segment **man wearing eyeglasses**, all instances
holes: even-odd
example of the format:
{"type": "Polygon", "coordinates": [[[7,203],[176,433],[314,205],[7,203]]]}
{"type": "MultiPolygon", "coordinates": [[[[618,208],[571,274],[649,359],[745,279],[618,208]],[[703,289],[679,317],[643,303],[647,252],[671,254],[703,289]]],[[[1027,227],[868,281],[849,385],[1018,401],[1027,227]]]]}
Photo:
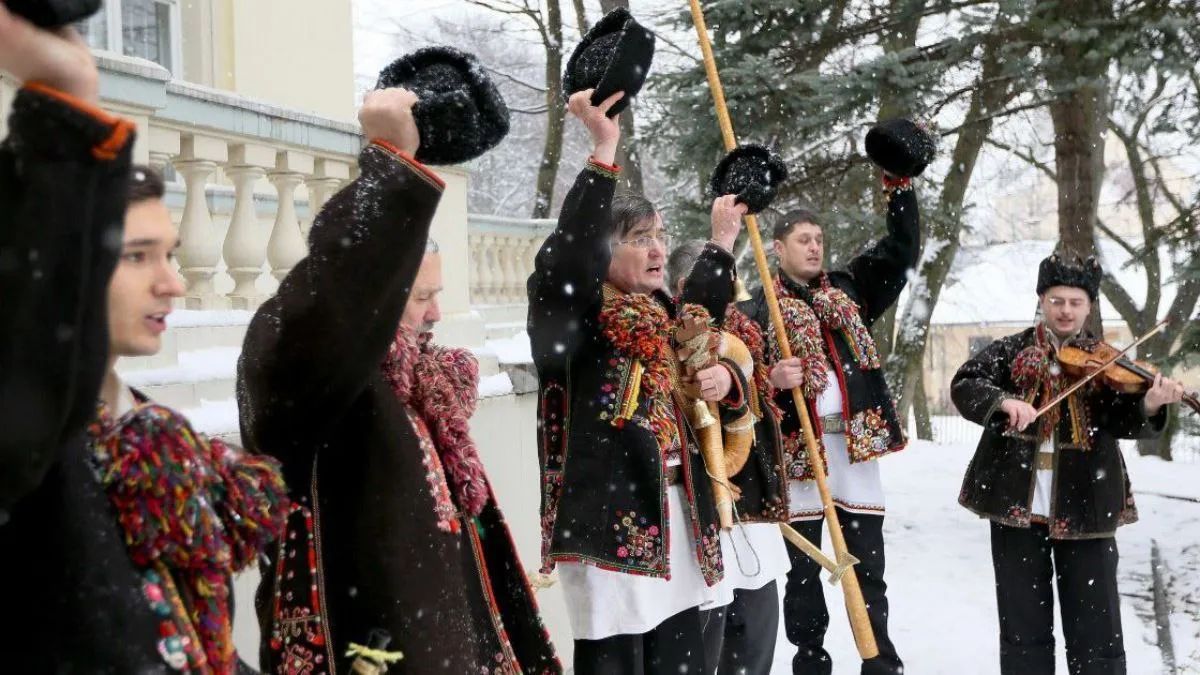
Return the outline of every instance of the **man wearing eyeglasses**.
{"type": "Polygon", "coordinates": [[[1095,383],[1086,385],[1040,416],[1036,407],[1046,405],[1072,384],[1057,362],[1056,351],[1068,341],[1083,347],[1094,341],[1084,326],[1098,297],[1102,269],[1095,259],[1068,261],[1056,254],[1041,261],[1037,285],[1041,320],[1035,326],[993,342],[960,368],[952,382],[952,398],[962,416],[985,427],[958,498],[963,507],[991,521],[991,541],[999,617],[1001,672],[1006,675],[1048,675],[1055,671],[1052,582],[1056,579],[1070,673],[1093,675],[1126,673],[1116,572],[1118,557],[1115,529],[1138,519],[1117,438],[1150,438],[1161,432],[1166,422],[1165,406],[1181,401],[1183,386],[1161,375],[1144,395],[1121,394],[1095,383]]]}
{"type": "MultiPolygon", "coordinates": [[[[678,400],[678,368],[670,341],[678,308],[663,289],[668,240],[660,214],[646,198],[614,194],[619,169],[613,165],[620,127],[606,113],[622,94],[592,106],[590,89],[571,96],[569,111],[586,125],[594,144],[593,154],[564,200],[557,226],[538,253],[529,283],[529,332],[539,379],[539,449],[542,485],[543,573],[558,567],[575,639],[574,672],[580,675],[599,673],[706,672],[699,609],[729,601],[717,584],[723,575],[719,529],[710,482],[678,400]]],[[[728,199],[713,204],[712,240],[701,253],[682,295],[685,301],[702,305],[715,317],[732,299],[733,246],[745,210],[728,199]]],[[[736,408],[744,407],[741,390],[727,365],[700,370],[696,379],[702,398],[736,408]]]]}

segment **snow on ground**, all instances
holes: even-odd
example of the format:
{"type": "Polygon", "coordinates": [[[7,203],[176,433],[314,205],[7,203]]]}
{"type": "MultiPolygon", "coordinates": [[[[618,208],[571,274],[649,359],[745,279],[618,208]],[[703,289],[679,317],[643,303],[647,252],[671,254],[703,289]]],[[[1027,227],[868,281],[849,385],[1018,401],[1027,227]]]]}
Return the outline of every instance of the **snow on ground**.
{"type": "Polygon", "coordinates": [[[527,331],[522,331],[508,338],[488,340],[483,347],[475,350],[479,354],[494,355],[501,365],[524,364],[532,363],[530,340],[527,331]]]}
{"type": "Polygon", "coordinates": [[[122,375],[122,379],[130,386],[141,387],[181,383],[193,383],[236,378],[237,363],[241,347],[211,347],[202,349],[179,352],[178,357],[178,365],[158,368],[131,371],[122,375]]]}
{"type": "Polygon", "coordinates": [[[247,310],[195,310],[177,309],[168,314],[167,321],[169,328],[194,327],[229,326],[248,325],[254,313],[247,310]]]}
{"type": "MultiPolygon", "coordinates": [[[[961,480],[974,449],[974,443],[940,444],[915,441],[904,451],[881,460],[888,512],[885,528],[890,609],[890,633],[908,672],[920,675],[998,674],[998,630],[988,524],[956,504],[961,480]]],[[[1119,574],[1129,675],[1155,675],[1165,672],[1150,614],[1150,540],[1157,539],[1171,577],[1172,629],[1180,673],[1200,673],[1200,581],[1200,504],[1147,495],[1137,497],[1142,521],[1120,529],[1117,539],[1121,555],[1119,574]]],[[[1183,496],[1200,496],[1200,465],[1168,463],[1126,452],[1135,493],[1140,489],[1183,496]]],[[[832,620],[826,644],[834,660],[833,675],[858,674],[860,664],[845,616],[840,587],[824,586],[832,620]]],[[[793,647],[786,641],[781,628],[773,673],[789,673],[793,647]]],[[[1056,624],[1060,673],[1067,673],[1061,632],[1056,624]]],[[[833,550],[826,534],[824,549],[833,550]]]]}
{"type": "Polygon", "coordinates": [[[236,399],[229,399],[217,401],[201,400],[201,404],[197,407],[187,408],[180,411],[191,423],[194,429],[210,436],[226,435],[239,433],[239,424],[238,411],[236,399]]]}

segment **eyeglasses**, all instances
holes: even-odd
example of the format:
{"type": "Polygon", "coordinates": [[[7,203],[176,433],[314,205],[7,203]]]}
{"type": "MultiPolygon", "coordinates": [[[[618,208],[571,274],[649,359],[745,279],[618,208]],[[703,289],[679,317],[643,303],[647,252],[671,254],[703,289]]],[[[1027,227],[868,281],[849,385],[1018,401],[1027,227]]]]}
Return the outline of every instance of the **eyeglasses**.
{"type": "Polygon", "coordinates": [[[647,235],[627,240],[620,240],[616,243],[620,245],[628,245],[642,249],[648,249],[652,247],[655,242],[660,243],[664,248],[669,249],[671,239],[665,230],[661,230],[652,235],[647,235]]]}

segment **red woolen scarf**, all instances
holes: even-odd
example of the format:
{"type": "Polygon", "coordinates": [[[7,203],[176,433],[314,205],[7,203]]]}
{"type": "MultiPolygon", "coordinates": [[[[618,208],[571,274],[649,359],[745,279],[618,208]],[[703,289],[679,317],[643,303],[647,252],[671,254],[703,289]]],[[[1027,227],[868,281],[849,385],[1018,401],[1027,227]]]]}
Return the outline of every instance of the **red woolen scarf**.
{"type": "Polygon", "coordinates": [[[381,366],[384,375],[401,403],[411,406],[431,430],[433,440],[457,505],[468,516],[478,516],[489,499],[490,493],[483,466],[469,432],[469,421],[476,408],[479,378],[477,361],[468,350],[439,347],[431,344],[431,333],[418,334],[409,328],[401,326],[381,366]]]}

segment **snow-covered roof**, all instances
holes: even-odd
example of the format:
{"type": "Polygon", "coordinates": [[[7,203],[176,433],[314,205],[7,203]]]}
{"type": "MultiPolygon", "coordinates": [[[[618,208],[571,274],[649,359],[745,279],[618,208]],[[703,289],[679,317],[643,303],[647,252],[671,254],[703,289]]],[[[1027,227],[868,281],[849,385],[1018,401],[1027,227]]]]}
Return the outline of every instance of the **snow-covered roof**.
{"type": "MultiPolygon", "coordinates": [[[[1033,320],[1036,309],[1036,285],[1039,262],[1053,251],[1056,241],[1029,240],[1019,242],[962,248],[956,256],[948,283],[942,290],[931,320],[932,324],[1027,323],[1033,320]]],[[[1147,284],[1142,264],[1127,265],[1131,256],[1113,241],[1105,239],[1098,242],[1103,267],[1114,274],[1139,307],[1145,303],[1147,284]]],[[[1165,250],[1160,250],[1164,282],[1159,315],[1163,316],[1175,294],[1170,257],[1165,250]]],[[[1101,314],[1105,321],[1120,320],[1120,315],[1101,293],[1101,314]]]]}

